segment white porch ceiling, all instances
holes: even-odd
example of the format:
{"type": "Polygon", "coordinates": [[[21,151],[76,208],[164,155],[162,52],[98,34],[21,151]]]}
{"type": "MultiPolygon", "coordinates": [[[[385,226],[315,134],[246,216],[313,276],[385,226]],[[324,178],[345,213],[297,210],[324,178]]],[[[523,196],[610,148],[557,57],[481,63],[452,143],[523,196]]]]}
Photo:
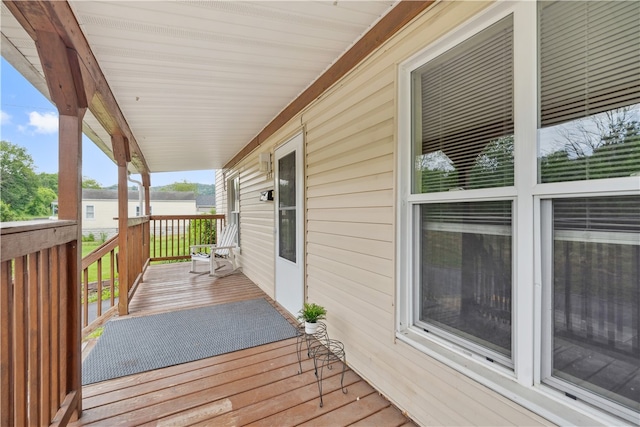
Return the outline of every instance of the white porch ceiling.
{"type": "MultiPolygon", "coordinates": [[[[331,65],[373,25],[395,5],[396,1],[159,1],[103,1],[71,0],[70,5],[116,99],[145,157],[151,172],[211,169],[220,169],[250,141],[280,112],[331,65]]],[[[2,10],[2,55],[48,96],[42,70],[33,41],[3,5],[2,10]]],[[[85,121],[85,133],[107,152],[111,149],[109,136],[89,113],[85,121]]]]}

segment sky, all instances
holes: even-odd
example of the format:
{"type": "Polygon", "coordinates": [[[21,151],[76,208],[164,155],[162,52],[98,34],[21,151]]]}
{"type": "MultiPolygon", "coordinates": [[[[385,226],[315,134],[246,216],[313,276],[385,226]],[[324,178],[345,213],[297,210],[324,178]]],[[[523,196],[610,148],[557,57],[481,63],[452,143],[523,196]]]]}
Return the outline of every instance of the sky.
{"type": "MultiPolygon", "coordinates": [[[[36,89],[2,57],[0,65],[0,139],[25,147],[34,161],[37,173],[58,173],[58,119],[56,107],[36,89]]],[[[117,166],[87,137],[83,135],[83,144],[82,175],[94,179],[104,187],[117,184],[117,166]]],[[[203,171],[173,172],[167,173],[151,173],[151,187],[161,186],[182,181],[206,184],[214,184],[215,174],[213,170],[203,171]]],[[[140,181],[140,175],[131,174],[131,178],[140,181]]]]}

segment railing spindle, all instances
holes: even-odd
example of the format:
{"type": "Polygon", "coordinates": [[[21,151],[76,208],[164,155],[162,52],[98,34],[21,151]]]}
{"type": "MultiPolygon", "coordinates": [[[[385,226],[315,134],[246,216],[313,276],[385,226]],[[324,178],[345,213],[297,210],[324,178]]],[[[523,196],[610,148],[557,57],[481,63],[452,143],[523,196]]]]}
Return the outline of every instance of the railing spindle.
{"type": "Polygon", "coordinates": [[[38,328],[40,333],[40,344],[41,352],[40,363],[41,383],[39,391],[40,393],[39,399],[41,403],[40,421],[40,425],[44,425],[49,424],[52,418],[51,411],[50,391],[51,389],[51,331],[50,327],[51,315],[51,304],[50,267],[50,249],[46,249],[40,252],[39,279],[39,294],[40,316],[38,328]]]}
{"type": "Polygon", "coordinates": [[[38,276],[39,252],[33,252],[27,257],[28,261],[27,282],[27,299],[28,303],[27,312],[27,329],[25,330],[28,334],[27,345],[27,358],[28,362],[27,379],[27,396],[29,404],[27,410],[28,425],[37,425],[39,422],[40,395],[39,390],[39,360],[42,356],[38,338],[39,317],[38,276]]]}
{"type": "Polygon", "coordinates": [[[27,373],[27,366],[26,361],[28,360],[27,345],[25,337],[26,325],[26,307],[28,303],[26,292],[26,286],[27,266],[25,262],[26,255],[15,258],[14,296],[13,301],[14,301],[13,336],[13,352],[12,359],[14,363],[14,372],[15,372],[13,392],[14,398],[14,421],[13,425],[27,425],[27,383],[26,379],[27,373]]]}

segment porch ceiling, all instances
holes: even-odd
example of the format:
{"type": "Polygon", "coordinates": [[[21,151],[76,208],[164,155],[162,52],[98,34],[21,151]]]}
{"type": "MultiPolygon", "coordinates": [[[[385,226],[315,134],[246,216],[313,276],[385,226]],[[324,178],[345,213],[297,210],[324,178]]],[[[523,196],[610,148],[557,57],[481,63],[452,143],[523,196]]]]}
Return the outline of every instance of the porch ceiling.
{"type": "MultiPolygon", "coordinates": [[[[396,1],[207,1],[91,1],[71,0],[69,4],[144,156],[150,172],[157,172],[222,168],[274,118],[395,5],[396,1]]],[[[33,85],[48,97],[47,89],[34,42],[3,3],[2,8],[2,55],[29,79],[33,85]]],[[[112,158],[110,137],[90,112],[85,119],[85,133],[112,158]]]]}

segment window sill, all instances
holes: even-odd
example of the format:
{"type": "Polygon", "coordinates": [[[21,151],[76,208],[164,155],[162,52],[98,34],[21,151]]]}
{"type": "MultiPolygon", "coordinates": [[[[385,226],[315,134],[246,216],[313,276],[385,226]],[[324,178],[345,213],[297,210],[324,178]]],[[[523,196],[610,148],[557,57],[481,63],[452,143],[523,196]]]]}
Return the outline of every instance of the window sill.
{"type": "Polygon", "coordinates": [[[491,364],[453,344],[447,347],[410,329],[396,332],[396,338],[401,342],[414,348],[498,393],[542,417],[558,425],[594,426],[631,425],[626,421],[603,412],[583,402],[571,399],[553,388],[539,384],[528,386],[518,383],[513,372],[509,369],[491,364]]]}

